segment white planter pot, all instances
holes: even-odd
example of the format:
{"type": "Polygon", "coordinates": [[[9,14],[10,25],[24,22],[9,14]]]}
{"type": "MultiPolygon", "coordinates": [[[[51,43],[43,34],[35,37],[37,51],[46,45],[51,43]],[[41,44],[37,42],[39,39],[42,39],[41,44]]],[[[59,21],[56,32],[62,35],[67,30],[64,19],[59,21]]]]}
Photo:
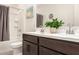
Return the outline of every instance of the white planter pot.
{"type": "Polygon", "coordinates": [[[44,31],[46,33],[50,33],[50,28],[48,27],[46,27],[44,31]]]}
{"type": "Polygon", "coordinates": [[[57,29],[55,28],[50,28],[50,33],[57,33],[57,29]]]}

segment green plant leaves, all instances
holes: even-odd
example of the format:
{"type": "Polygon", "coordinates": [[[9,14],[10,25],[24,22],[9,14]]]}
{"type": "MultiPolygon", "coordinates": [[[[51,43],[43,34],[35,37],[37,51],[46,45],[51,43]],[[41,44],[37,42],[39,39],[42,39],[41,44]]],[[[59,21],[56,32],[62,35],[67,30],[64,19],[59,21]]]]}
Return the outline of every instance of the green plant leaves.
{"type": "Polygon", "coordinates": [[[57,29],[65,23],[61,20],[59,22],[58,18],[54,18],[56,19],[52,19],[52,21],[48,21],[45,23],[46,27],[55,28],[57,29]]]}

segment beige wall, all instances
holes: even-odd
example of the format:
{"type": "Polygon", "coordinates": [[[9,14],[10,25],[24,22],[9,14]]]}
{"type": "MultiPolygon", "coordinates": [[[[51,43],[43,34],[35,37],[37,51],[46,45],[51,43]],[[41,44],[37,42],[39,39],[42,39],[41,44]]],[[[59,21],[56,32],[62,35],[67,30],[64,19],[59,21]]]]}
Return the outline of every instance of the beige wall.
{"type": "Polygon", "coordinates": [[[74,5],[74,25],[79,26],[79,4],[75,4],[77,5],[74,5]]]}
{"type": "Polygon", "coordinates": [[[39,13],[43,14],[44,18],[44,22],[49,19],[48,16],[51,12],[52,13],[54,14],[54,18],[56,18],[56,17],[63,20],[65,23],[66,26],[68,23],[73,24],[74,16],[74,5],[72,4],[56,4],[48,5],[50,4],[46,5],[38,5],[37,8],[37,13],[39,13]],[[39,10],[40,10],[40,11],[39,12],[39,10]]]}
{"type": "Polygon", "coordinates": [[[27,5],[27,8],[25,10],[25,16],[24,19],[25,17],[24,24],[24,32],[35,31],[36,25],[36,5],[27,5]],[[29,19],[26,18],[26,11],[29,7],[33,6],[33,18],[29,19]]]}

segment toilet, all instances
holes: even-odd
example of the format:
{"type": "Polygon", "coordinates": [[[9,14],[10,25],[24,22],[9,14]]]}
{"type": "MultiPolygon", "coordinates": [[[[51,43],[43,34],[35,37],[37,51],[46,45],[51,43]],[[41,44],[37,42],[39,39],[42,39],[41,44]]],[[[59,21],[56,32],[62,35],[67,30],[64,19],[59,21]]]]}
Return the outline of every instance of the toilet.
{"type": "Polygon", "coordinates": [[[12,42],[11,45],[12,50],[13,48],[13,54],[16,55],[22,55],[22,41],[15,41],[17,42],[12,42]]]}

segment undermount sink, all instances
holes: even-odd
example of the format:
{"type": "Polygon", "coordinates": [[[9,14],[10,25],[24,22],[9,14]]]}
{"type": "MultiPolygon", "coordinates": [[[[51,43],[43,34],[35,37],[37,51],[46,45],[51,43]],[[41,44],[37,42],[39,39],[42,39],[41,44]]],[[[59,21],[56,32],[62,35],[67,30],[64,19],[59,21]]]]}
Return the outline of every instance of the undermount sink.
{"type": "Polygon", "coordinates": [[[57,33],[50,33],[49,28],[47,31],[45,28],[44,32],[41,32],[40,29],[38,31],[34,31],[39,34],[41,33],[44,34],[49,34],[50,35],[54,34],[60,36],[79,36],[79,31],[74,30],[73,33],[67,33],[67,30],[66,32],[67,29],[62,29],[64,30],[60,29],[57,33]]]}

